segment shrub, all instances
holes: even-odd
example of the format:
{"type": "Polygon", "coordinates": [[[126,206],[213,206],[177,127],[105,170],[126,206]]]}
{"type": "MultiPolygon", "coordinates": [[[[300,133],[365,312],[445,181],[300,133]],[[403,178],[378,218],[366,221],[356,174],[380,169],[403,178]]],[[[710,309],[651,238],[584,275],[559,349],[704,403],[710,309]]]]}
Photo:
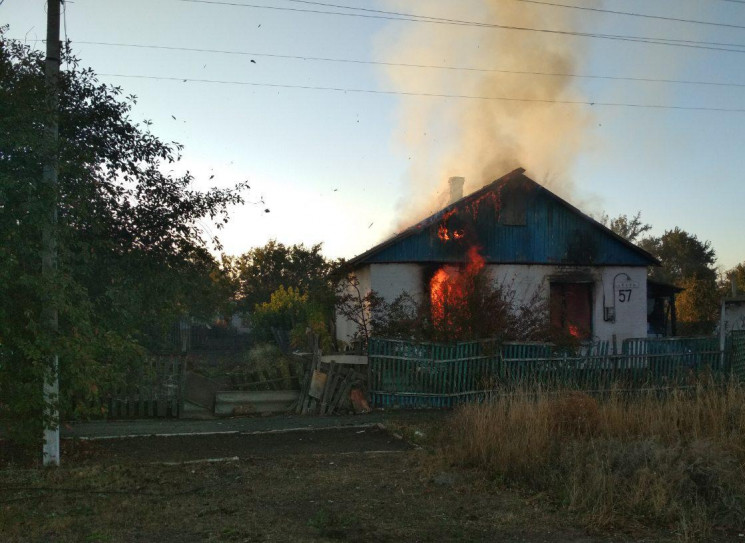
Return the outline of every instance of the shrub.
{"type": "Polygon", "coordinates": [[[564,344],[566,339],[558,336],[549,326],[547,305],[540,292],[536,292],[527,300],[518,300],[515,291],[493,281],[483,268],[475,273],[456,275],[447,295],[419,301],[407,293],[403,293],[390,303],[374,291],[363,292],[358,279],[352,274],[339,284],[337,295],[337,313],[352,322],[356,329],[354,340],[365,345],[372,335],[393,339],[442,342],[463,341],[487,338],[495,338],[505,341],[536,341],[549,339],[564,344]]]}

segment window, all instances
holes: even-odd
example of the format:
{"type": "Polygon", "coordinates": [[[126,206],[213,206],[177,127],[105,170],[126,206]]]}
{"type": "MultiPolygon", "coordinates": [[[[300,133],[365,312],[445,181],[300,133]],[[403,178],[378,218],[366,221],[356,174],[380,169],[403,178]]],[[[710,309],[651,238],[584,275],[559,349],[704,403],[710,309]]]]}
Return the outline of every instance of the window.
{"type": "Polygon", "coordinates": [[[550,284],[550,318],[552,327],[559,330],[563,330],[579,339],[589,339],[592,335],[592,283],[567,283],[559,282],[550,284]]]}

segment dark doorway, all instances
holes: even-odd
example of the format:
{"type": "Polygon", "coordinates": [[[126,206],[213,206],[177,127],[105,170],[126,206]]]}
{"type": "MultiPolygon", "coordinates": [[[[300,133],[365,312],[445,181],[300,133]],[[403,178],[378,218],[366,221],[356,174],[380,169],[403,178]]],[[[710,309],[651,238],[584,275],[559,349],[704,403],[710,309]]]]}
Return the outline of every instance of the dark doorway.
{"type": "Polygon", "coordinates": [[[558,330],[562,330],[579,339],[585,340],[592,338],[592,297],[593,283],[568,283],[558,282],[550,284],[550,313],[551,325],[558,330]]]}

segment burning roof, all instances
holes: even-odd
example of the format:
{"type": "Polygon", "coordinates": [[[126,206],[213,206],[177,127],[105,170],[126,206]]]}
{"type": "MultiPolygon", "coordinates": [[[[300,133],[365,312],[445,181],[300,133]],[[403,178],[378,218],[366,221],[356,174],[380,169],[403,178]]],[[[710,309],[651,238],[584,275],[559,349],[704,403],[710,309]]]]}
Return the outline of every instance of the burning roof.
{"type": "Polygon", "coordinates": [[[523,168],[518,168],[491,183],[447,206],[436,213],[352,259],[347,264],[352,269],[368,263],[421,262],[464,262],[471,247],[477,247],[486,263],[562,264],[581,265],[621,265],[640,266],[659,265],[658,261],[650,254],[616,234],[525,175],[523,168]]]}

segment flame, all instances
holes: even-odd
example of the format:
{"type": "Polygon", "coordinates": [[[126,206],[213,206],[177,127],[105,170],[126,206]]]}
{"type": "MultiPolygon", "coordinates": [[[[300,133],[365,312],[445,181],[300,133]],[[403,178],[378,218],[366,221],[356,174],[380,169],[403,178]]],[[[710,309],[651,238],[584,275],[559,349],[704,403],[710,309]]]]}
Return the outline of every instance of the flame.
{"type": "Polygon", "coordinates": [[[576,338],[581,339],[582,335],[579,327],[575,325],[571,324],[569,324],[568,328],[570,335],[576,338]]]}
{"type": "Polygon", "coordinates": [[[440,225],[437,232],[438,238],[443,241],[458,240],[462,239],[465,235],[464,229],[459,229],[451,231],[444,225],[440,225]]]}
{"type": "Polygon", "coordinates": [[[440,330],[449,329],[454,335],[462,332],[454,318],[454,313],[464,310],[476,276],[483,268],[485,264],[485,259],[479,252],[479,247],[473,246],[467,250],[466,264],[464,268],[453,266],[444,266],[437,270],[430,281],[430,296],[433,325],[440,330]]]}
{"type": "Polygon", "coordinates": [[[449,241],[450,238],[448,230],[446,226],[442,224],[438,227],[438,237],[443,241],[449,241]]]}
{"type": "Polygon", "coordinates": [[[475,199],[467,206],[474,220],[478,218],[479,213],[484,204],[491,205],[497,214],[501,208],[501,188],[500,186],[499,194],[489,191],[475,199]]]}

